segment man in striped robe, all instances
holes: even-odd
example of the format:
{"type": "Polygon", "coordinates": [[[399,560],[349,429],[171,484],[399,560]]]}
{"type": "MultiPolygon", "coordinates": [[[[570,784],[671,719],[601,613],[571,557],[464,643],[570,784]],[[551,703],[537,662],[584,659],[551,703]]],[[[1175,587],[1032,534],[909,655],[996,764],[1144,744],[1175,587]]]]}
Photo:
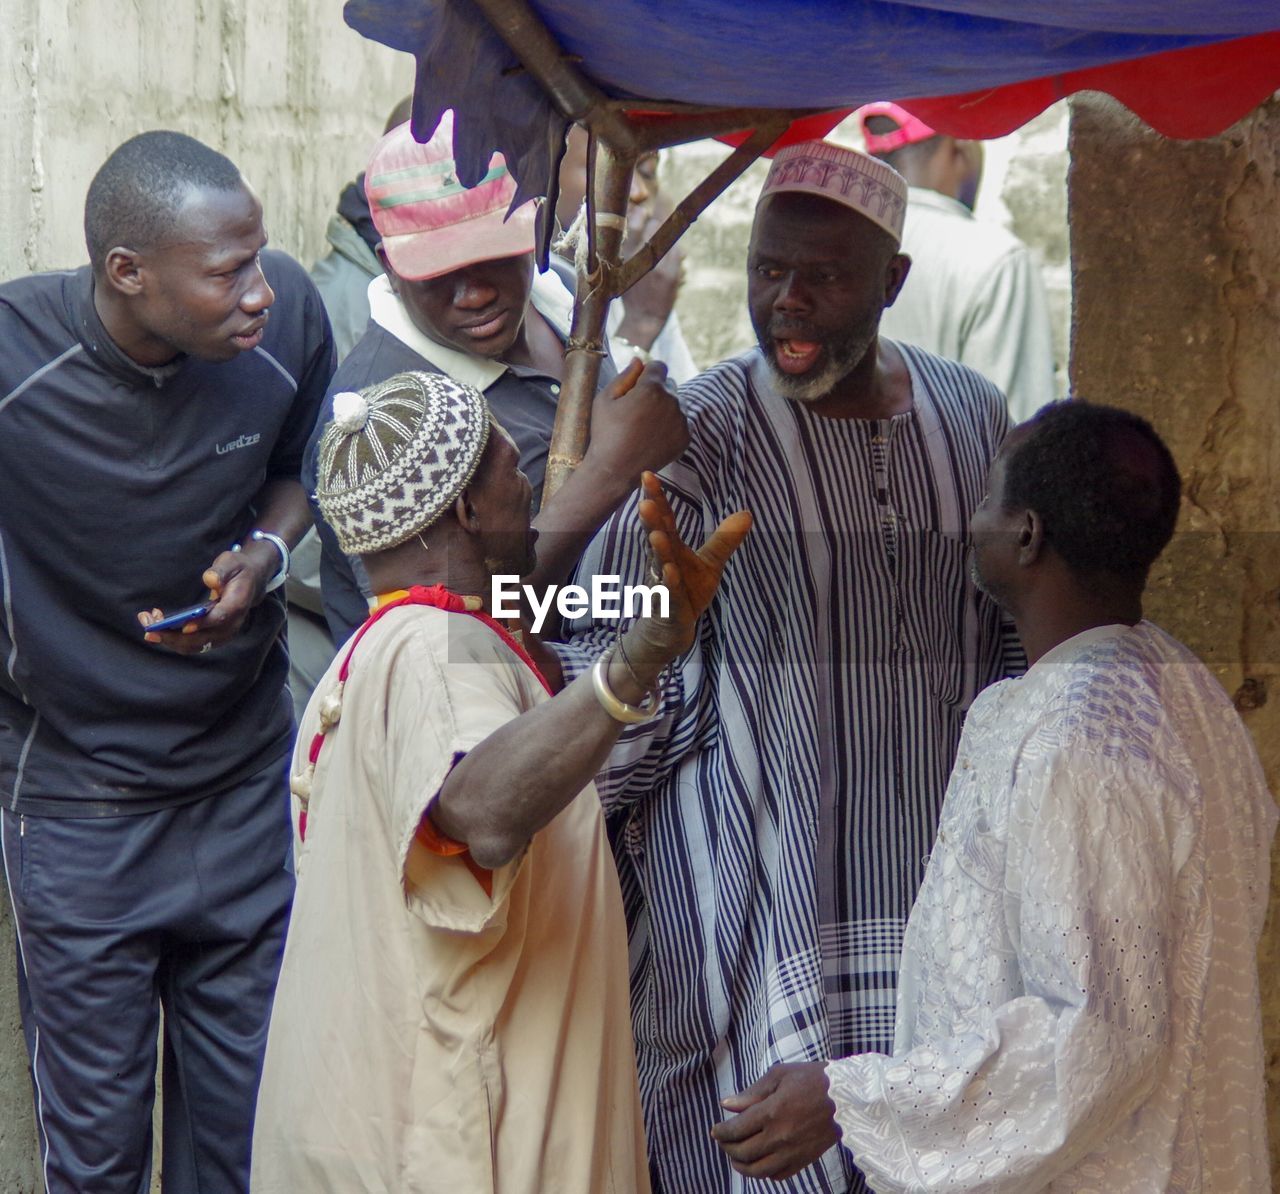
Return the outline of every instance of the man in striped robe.
{"type": "MultiPolygon", "coordinates": [[[[898,252],[906,185],[891,167],[823,142],[780,151],[759,202],[749,258],[749,303],[760,347],[704,372],[681,392],[692,439],[687,453],[662,474],[683,539],[697,542],[731,510],[750,508],[757,529],[730,562],[694,649],[669,674],[662,713],[624,736],[598,781],[622,878],[631,938],[633,1020],[655,1188],[668,1194],[713,1194],[766,1188],[736,1173],[708,1134],[731,1098],[781,1064],[890,1048],[902,933],[930,850],[965,711],[976,692],[1005,673],[1018,649],[1006,649],[998,609],[973,587],[966,565],[967,520],[982,499],[987,468],[1009,425],[1004,399],[972,370],[876,337],[881,311],[894,300],[911,263],[898,252]]],[[[865,1189],[832,1129],[824,1082],[781,1101],[802,1144],[813,1131],[830,1133],[826,1154],[784,1183],[795,1194],[865,1189]]],[[[631,584],[646,578],[646,546],[628,506],[603,528],[584,559],[581,574],[618,574],[631,584]]],[[[618,623],[597,623],[562,649],[569,677],[613,639],[618,623]]]]}

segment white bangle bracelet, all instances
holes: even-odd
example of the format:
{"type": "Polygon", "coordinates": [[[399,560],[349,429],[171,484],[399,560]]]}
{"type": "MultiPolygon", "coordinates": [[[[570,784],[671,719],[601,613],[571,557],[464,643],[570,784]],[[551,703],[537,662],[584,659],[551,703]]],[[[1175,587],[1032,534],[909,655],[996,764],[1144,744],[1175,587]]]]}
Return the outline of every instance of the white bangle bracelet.
{"type": "Polygon", "coordinates": [[[622,337],[613,337],[610,342],[610,349],[616,354],[620,352],[623,358],[630,358],[639,359],[642,364],[647,364],[653,359],[650,351],[633,344],[622,337]]]}
{"type": "Polygon", "coordinates": [[[639,724],[650,720],[657,715],[661,707],[661,693],[656,689],[650,692],[647,704],[642,707],[629,704],[617,697],[608,684],[607,671],[613,652],[608,650],[594,664],[591,671],[593,690],[600,705],[613,719],[624,724],[639,724]]]}
{"type": "MultiPolygon", "coordinates": [[[[256,529],[251,532],[250,537],[251,541],[266,541],[272,543],[280,553],[281,561],[280,568],[265,586],[264,593],[270,593],[284,584],[289,574],[291,559],[291,554],[287,544],[282,537],[271,532],[256,529]]],[[[232,546],[232,552],[239,552],[242,545],[238,543],[232,546]]]]}

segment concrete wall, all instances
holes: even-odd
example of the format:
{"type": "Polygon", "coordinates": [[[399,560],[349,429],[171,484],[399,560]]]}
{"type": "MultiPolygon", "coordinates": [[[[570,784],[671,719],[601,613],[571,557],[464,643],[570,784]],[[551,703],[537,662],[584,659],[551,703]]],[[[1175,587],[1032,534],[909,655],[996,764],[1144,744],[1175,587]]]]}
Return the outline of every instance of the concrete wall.
{"type": "MultiPolygon", "coordinates": [[[[231,155],[262,196],[271,242],[309,263],[324,250],[324,228],[341,186],[361,168],[391,106],[412,87],[413,60],[366,41],[342,24],[340,0],[4,0],[0,53],[0,278],[80,264],[85,258],[81,229],[84,194],[91,176],[112,148],[139,130],[166,127],[187,132],[231,155]]],[[[37,1188],[30,1092],[17,1018],[12,935],[6,896],[0,883],[0,1192],[26,1194],[37,1188]]]]}
{"type": "Polygon", "coordinates": [[[392,105],[412,87],[413,60],[362,39],[341,22],[342,0],[89,0],[5,0],[0,68],[0,278],[80,264],[85,256],[81,232],[84,191],[96,168],[115,145],[143,129],[167,127],[190,133],[230,155],[260,193],[272,242],[308,263],[322,251],[325,224],[341,185],[359,170],[392,105]]]}
{"type": "MultiPolygon", "coordinates": [[[[1198,142],[1171,142],[1151,132],[1113,101],[1095,95],[1076,102],[1071,119],[1070,202],[1076,309],[1071,372],[1075,389],[1083,397],[1132,409],[1153,422],[1172,448],[1185,481],[1180,531],[1153,576],[1146,613],[1188,644],[1214,669],[1255,737],[1273,793],[1280,787],[1280,356],[1280,102],[1271,101],[1219,138],[1198,142]]],[[[1269,923],[1260,954],[1268,1074],[1273,1183],[1280,1183],[1280,854],[1275,852],[1269,923]]]]}
{"type": "Polygon", "coordinates": [[[12,927],[6,885],[0,882],[0,1190],[17,1194],[28,1194],[36,1189],[37,1164],[32,1109],[32,1095],[18,1012],[12,927]]]}

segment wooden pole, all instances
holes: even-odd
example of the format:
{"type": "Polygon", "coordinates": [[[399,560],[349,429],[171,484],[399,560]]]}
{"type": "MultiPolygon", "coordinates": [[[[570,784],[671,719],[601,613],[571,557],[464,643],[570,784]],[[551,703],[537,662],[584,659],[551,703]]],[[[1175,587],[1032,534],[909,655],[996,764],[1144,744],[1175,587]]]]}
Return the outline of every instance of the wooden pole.
{"type": "Polygon", "coordinates": [[[636,158],[629,150],[620,150],[592,136],[594,191],[589,197],[587,217],[594,231],[591,253],[579,254],[574,315],[565,356],[562,386],[550,445],[543,491],[544,502],[557,490],[583,459],[589,439],[592,404],[598,385],[604,353],[604,334],[626,227],[626,212],[636,158]]]}
{"type": "Polygon", "coordinates": [[[634,131],[623,113],[611,108],[604,93],[579,70],[564,52],[536,12],[525,0],[472,0],[490,25],[517,56],[525,68],[539,83],[560,112],[570,121],[584,122],[591,115],[593,126],[600,135],[619,148],[633,149],[634,131]]]}
{"type": "Polygon", "coordinates": [[[609,303],[642,278],[718,195],[776,141],[791,121],[788,114],[775,113],[761,126],[680,203],[648,242],[623,265],[620,258],[625,228],[625,214],[636,157],[628,153],[618,154],[604,142],[595,142],[593,203],[588,204],[588,219],[595,231],[594,251],[578,259],[577,300],[544,483],[543,500],[547,500],[581,462],[589,442],[591,410],[604,354],[603,337],[609,303]]]}
{"type": "Polygon", "coordinates": [[[757,127],[749,139],[739,146],[676,206],[666,220],[617,272],[613,280],[613,287],[617,295],[624,293],[653,268],[713,201],[778,139],[790,123],[790,115],[775,113],[757,127]]]}
{"type": "Polygon", "coordinates": [[[543,489],[543,502],[551,497],[582,460],[589,442],[591,413],[604,353],[604,335],[609,303],[646,274],[706,207],[780,136],[791,120],[808,112],[761,109],[722,109],[677,105],[668,119],[657,121],[631,116],[615,101],[611,101],[566,55],[528,0],[472,0],[492,27],[513,51],[563,116],[586,127],[591,137],[591,168],[589,172],[587,253],[579,258],[576,300],[543,489]],[[650,241],[623,266],[620,259],[626,226],[625,217],[635,163],[642,152],[694,139],[737,131],[753,127],[757,131],[680,204],[650,241]]]}

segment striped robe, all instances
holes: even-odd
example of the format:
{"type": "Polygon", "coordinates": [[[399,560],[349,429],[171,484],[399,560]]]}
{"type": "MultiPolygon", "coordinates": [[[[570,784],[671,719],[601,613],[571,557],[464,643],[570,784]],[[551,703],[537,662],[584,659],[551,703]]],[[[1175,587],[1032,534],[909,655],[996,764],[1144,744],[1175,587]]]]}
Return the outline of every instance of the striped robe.
{"type": "MultiPolygon", "coordinates": [[[[660,719],[626,731],[600,780],[629,917],[635,1038],[654,1178],[666,1194],[757,1190],[840,1191],[864,1186],[840,1147],[783,1186],[742,1179],[708,1137],[722,1098],[753,1083],[771,1064],[891,1049],[896,973],[904,926],[922,876],[967,706],[979,690],[1003,674],[1016,652],[995,608],[969,580],[966,543],[968,518],[983,496],[988,465],[1009,425],[1003,397],[977,373],[904,345],[914,394],[913,410],[885,420],[825,419],[776,394],[758,350],[724,362],[682,389],[692,444],[663,477],[683,537],[696,545],[732,510],[751,509],[755,527],[730,563],[692,651],[672,670],[660,719]]],[[[640,584],[647,567],[634,499],[602,529],[584,558],[579,575],[614,574],[640,584]]],[[[618,622],[579,625],[563,653],[567,676],[577,675],[614,638],[618,622]]]]}

